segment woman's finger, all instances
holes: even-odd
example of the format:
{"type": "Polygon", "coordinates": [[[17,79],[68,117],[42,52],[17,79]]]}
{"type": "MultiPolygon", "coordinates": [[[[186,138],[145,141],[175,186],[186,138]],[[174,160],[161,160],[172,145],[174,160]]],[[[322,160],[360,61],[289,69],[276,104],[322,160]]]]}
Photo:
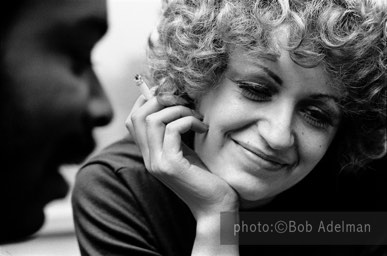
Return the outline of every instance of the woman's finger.
{"type": "Polygon", "coordinates": [[[164,106],[185,105],[187,105],[189,102],[183,98],[169,93],[159,92],[157,96],[157,99],[160,104],[164,106]]]}
{"type": "Polygon", "coordinates": [[[158,103],[156,97],[153,97],[147,101],[139,108],[132,113],[130,117],[134,133],[136,137],[136,142],[143,156],[146,167],[149,168],[150,161],[149,156],[149,150],[147,142],[146,127],[146,117],[151,114],[155,112],[159,111],[164,107],[158,103]]]}
{"type": "MultiPolygon", "coordinates": [[[[136,140],[136,137],[135,132],[133,127],[132,116],[134,112],[135,112],[147,102],[147,99],[142,95],[140,95],[135,102],[125,122],[125,125],[127,129],[130,133],[132,137],[135,141],[137,144],[136,140]]],[[[157,86],[155,86],[149,89],[152,95],[155,95],[155,91],[157,90],[157,86]]]]}
{"type": "Polygon", "coordinates": [[[204,133],[208,131],[209,126],[198,119],[192,116],[188,116],[176,120],[166,125],[164,138],[163,145],[163,154],[174,155],[181,153],[181,134],[191,130],[198,133],[204,133]]]}
{"type": "Polygon", "coordinates": [[[187,107],[183,106],[174,106],[166,108],[161,110],[146,117],[147,136],[148,142],[149,153],[151,159],[156,159],[161,156],[162,151],[163,147],[163,143],[165,130],[166,125],[178,119],[189,116],[192,116],[196,118],[201,118],[201,116],[193,110],[187,107]]]}
{"type": "Polygon", "coordinates": [[[140,107],[146,103],[146,100],[144,96],[140,95],[134,104],[125,122],[125,125],[131,136],[137,145],[137,143],[136,136],[131,118],[133,113],[139,109],[140,107]]]}

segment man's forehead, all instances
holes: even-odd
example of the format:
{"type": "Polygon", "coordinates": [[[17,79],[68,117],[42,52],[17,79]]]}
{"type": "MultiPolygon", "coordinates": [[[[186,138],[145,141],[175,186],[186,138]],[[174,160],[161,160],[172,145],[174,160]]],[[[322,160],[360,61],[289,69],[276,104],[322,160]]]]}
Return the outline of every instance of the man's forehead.
{"type": "Polygon", "coordinates": [[[76,22],[81,19],[84,19],[88,17],[92,17],[95,19],[105,20],[106,22],[107,17],[106,0],[39,0],[30,5],[22,14],[29,16],[33,20],[37,21],[40,19],[45,19],[47,23],[50,22],[76,22]]]}
{"type": "Polygon", "coordinates": [[[18,34],[23,34],[26,36],[44,35],[49,31],[55,30],[55,28],[62,28],[67,27],[71,29],[76,28],[83,30],[86,29],[91,29],[102,35],[106,32],[108,26],[107,21],[106,0],[35,0],[34,3],[30,2],[28,6],[20,12],[20,17],[15,24],[18,34]]]}

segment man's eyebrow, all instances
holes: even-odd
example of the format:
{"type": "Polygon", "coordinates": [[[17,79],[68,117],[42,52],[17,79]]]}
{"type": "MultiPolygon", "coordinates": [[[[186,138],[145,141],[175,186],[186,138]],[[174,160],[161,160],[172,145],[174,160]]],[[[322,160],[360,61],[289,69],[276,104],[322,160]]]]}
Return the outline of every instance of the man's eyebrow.
{"type": "Polygon", "coordinates": [[[83,18],[75,22],[74,26],[77,27],[84,29],[88,29],[95,30],[102,36],[103,35],[107,32],[108,28],[107,20],[98,16],[89,16],[84,18],[83,18]]]}
{"type": "Polygon", "coordinates": [[[258,63],[254,63],[254,65],[259,67],[266,73],[277,83],[282,86],[283,82],[280,77],[279,77],[273,72],[268,68],[263,65],[262,65],[258,63]]]}

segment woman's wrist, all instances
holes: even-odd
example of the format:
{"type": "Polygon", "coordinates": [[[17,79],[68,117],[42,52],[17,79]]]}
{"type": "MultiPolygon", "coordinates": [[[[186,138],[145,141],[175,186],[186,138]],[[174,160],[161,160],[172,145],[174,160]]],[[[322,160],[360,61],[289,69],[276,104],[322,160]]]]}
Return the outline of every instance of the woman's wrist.
{"type": "Polygon", "coordinates": [[[238,212],[240,207],[240,204],[239,199],[237,195],[234,190],[231,190],[224,194],[222,198],[211,210],[213,212],[219,213],[220,212],[238,212]]]}
{"type": "Polygon", "coordinates": [[[230,218],[228,215],[227,221],[221,221],[221,212],[214,214],[208,215],[204,215],[197,219],[196,236],[193,250],[192,255],[239,255],[238,244],[238,240],[237,236],[231,245],[229,240],[227,244],[222,244],[221,238],[222,232],[227,232],[233,230],[233,226],[238,223],[239,219],[238,211],[232,211],[235,213],[234,218],[230,218]]]}

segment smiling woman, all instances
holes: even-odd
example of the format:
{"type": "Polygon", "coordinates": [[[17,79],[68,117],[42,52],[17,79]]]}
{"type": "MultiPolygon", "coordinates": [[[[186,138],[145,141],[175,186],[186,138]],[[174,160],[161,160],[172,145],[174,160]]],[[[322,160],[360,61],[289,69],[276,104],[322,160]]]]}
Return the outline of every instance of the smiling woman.
{"type": "MultiPolygon", "coordinates": [[[[149,43],[150,80],[155,87],[154,96],[148,99],[140,95],[130,114],[126,124],[131,136],[113,145],[87,163],[79,173],[73,197],[76,227],[82,253],[86,255],[127,254],[160,255],[261,255],[368,255],[381,252],[386,247],[300,247],[262,246],[250,247],[220,244],[220,216],[222,212],[231,212],[236,221],[241,211],[332,210],[364,209],[364,202],[355,190],[346,190],[347,186],[357,188],[358,183],[341,174],[352,174],[386,153],[386,64],[387,8],[381,1],[293,1],[284,0],[262,1],[216,0],[196,1],[172,0],[167,3],[156,35],[149,43]]],[[[369,209],[384,207],[371,192],[366,175],[362,181],[362,194],[367,196],[369,209]]]]}
{"type": "Polygon", "coordinates": [[[236,50],[230,55],[229,63],[224,75],[215,88],[200,98],[197,104],[199,112],[204,115],[204,122],[209,125],[208,133],[195,135],[195,150],[200,158],[213,173],[222,178],[237,191],[242,199],[254,201],[274,196],[292,186],[310,172],[317,163],[321,160],[337,131],[340,112],[338,105],[332,100],[323,101],[315,96],[325,95],[324,98],[336,98],[337,92],[329,85],[327,77],[321,68],[302,68],[293,62],[286,51],[281,51],[279,59],[273,60],[259,59],[252,58],[240,51],[236,50]]]}

